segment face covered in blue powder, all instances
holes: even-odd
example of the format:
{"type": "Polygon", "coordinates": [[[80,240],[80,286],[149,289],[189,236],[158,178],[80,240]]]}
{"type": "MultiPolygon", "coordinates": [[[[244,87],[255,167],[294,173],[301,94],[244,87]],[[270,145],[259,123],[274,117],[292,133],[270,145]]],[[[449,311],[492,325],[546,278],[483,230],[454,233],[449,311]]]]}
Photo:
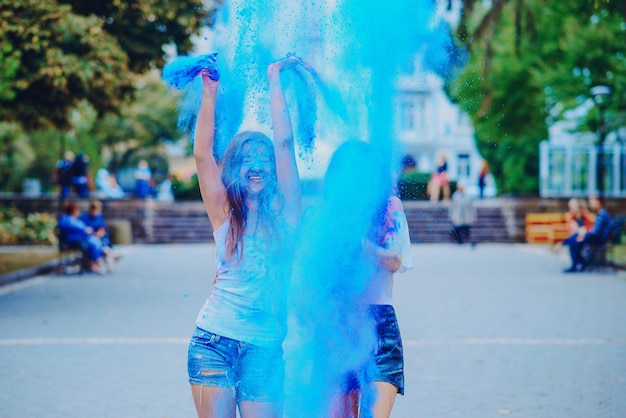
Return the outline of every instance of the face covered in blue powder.
{"type": "Polygon", "coordinates": [[[241,163],[239,169],[239,180],[241,187],[245,189],[249,197],[254,197],[259,195],[267,185],[274,178],[273,173],[274,168],[272,163],[273,161],[270,150],[263,144],[248,142],[242,146],[241,163]]]}

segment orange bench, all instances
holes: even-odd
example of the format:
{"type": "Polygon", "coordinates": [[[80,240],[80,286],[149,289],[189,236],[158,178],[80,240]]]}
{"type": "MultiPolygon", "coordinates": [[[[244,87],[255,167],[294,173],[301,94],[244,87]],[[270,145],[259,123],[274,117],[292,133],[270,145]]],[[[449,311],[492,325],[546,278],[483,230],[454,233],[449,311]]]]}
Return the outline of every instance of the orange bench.
{"type": "MultiPolygon", "coordinates": [[[[570,228],[568,224],[566,213],[530,213],[526,215],[526,243],[538,243],[555,244],[563,241],[568,238],[571,234],[570,228]]],[[[592,222],[595,220],[595,215],[590,212],[589,216],[592,222]]]]}
{"type": "Polygon", "coordinates": [[[526,228],[526,243],[537,243],[554,244],[563,241],[568,238],[571,233],[567,221],[565,213],[528,213],[525,218],[526,228]]]}

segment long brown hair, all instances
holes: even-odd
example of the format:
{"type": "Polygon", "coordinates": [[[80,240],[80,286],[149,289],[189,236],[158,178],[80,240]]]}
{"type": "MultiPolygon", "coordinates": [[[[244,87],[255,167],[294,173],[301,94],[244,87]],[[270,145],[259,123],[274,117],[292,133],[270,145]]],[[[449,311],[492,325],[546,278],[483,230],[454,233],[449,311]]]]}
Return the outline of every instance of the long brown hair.
{"type": "Polygon", "coordinates": [[[235,253],[239,250],[239,261],[242,257],[244,248],[243,235],[247,224],[248,210],[246,203],[247,191],[241,184],[239,178],[239,172],[242,162],[242,152],[245,144],[266,146],[269,151],[272,169],[268,180],[259,196],[257,220],[257,224],[268,237],[275,233],[275,216],[270,209],[277,190],[276,166],[273,143],[267,136],[259,132],[251,131],[244,131],[233,137],[226,149],[222,159],[222,180],[226,188],[226,192],[229,209],[229,228],[226,239],[226,255],[229,260],[233,259],[235,253]]]}

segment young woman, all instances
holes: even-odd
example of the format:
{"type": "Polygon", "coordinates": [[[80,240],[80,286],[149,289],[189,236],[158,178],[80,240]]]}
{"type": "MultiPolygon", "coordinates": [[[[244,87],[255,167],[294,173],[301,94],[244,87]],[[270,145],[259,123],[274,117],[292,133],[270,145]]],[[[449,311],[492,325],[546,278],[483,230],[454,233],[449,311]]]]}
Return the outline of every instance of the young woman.
{"type": "Polygon", "coordinates": [[[286,331],[285,301],[289,259],[286,255],[292,233],[299,220],[301,208],[300,182],[296,164],[291,122],[280,80],[280,72],[303,63],[293,56],[269,65],[268,72],[274,142],[260,132],[241,132],[231,140],[219,166],[213,155],[216,98],[218,86],[216,71],[202,73],[203,95],[194,133],[194,152],[202,198],[213,229],[216,246],[217,272],[212,291],[199,314],[189,348],[188,370],[192,393],[198,415],[202,417],[235,417],[237,408],[241,417],[278,417],[282,415],[281,402],[284,371],[282,344],[286,331]]]}
{"type": "MultiPolygon", "coordinates": [[[[334,280],[342,291],[333,293],[337,300],[327,302],[336,304],[340,323],[335,325],[359,323],[358,334],[366,337],[360,341],[350,335],[351,324],[341,331],[344,346],[354,345],[353,352],[372,348],[367,339],[371,334],[374,348],[372,352],[366,350],[363,363],[340,377],[340,395],[331,401],[331,417],[351,418],[360,416],[389,417],[397,393],[404,393],[403,347],[397,320],[392,302],[393,274],[413,267],[408,228],[401,201],[395,196],[389,196],[389,189],[382,174],[383,165],[370,145],[361,141],[347,141],[338,148],[331,159],[326,176],[324,210],[330,214],[332,237],[326,245],[339,255],[336,259],[328,257],[324,260],[329,266],[329,274],[324,274],[325,280],[334,280]],[[362,166],[364,170],[355,170],[354,166],[362,166]],[[367,184],[369,188],[363,189],[362,184],[367,184]],[[356,300],[345,300],[349,296],[356,300]]],[[[347,364],[351,354],[347,352],[339,367],[347,364]]]]}
{"type": "Polygon", "coordinates": [[[343,396],[334,408],[333,418],[355,418],[360,417],[386,418],[390,416],[397,393],[404,394],[404,366],[402,341],[396,315],[392,303],[393,273],[402,272],[413,267],[408,228],[401,201],[397,197],[391,196],[384,211],[372,227],[371,234],[364,242],[364,253],[375,266],[368,281],[369,285],[363,301],[368,304],[367,310],[375,329],[376,342],[374,350],[363,367],[350,374],[342,384],[343,396]]]}
{"type": "Polygon", "coordinates": [[[365,252],[369,259],[375,263],[376,267],[370,279],[366,299],[369,304],[369,312],[376,325],[377,347],[372,356],[367,379],[375,388],[375,399],[369,415],[376,418],[390,417],[397,392],[404,395],[404,369],[402,341],[396,315],[392,303],[393,275],[398,272],[402,273],[413,267],[408,226],[402,203],[396,196],[390,196],[384,213],[373,226],[370,237],[366,241],[365,252]]]}

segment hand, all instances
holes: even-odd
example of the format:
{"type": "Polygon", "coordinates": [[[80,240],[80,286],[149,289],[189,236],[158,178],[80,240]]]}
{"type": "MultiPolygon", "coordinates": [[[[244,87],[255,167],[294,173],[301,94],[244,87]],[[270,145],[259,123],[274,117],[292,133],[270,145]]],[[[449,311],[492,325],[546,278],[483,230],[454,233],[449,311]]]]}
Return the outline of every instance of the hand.
{"type": "MultiPolygon", "coordinates": [[[[204,94],[209,94],[212,98],[216,96],[219,84],[219,75],[217,80],[212,77],[210,71],[206,69],[199,72],[202,78],[203,84],[203,90],[204,94]]],[[[215,67],[215,72],[217,72],[217,67],[215,67]]]]}
{"type": "Polygon", "coordinates": [[[268,77],[274,77],[278,75],[282,71],[288,69],[294,68],[299,65],[303,67],[308,69],[310,67],[294,54],[288,54],[287,57],[272,63],[268,67],[268,77]]]}
{"type": "Polygon", "coordinates": [[[215,81],[219,81],[220,77],[217,65],[217,52],[212,54],[208,54],[203,56],[199,58],[199,63],[202,67],[201,73],[206,74],[210,79],[215,81]]]}

